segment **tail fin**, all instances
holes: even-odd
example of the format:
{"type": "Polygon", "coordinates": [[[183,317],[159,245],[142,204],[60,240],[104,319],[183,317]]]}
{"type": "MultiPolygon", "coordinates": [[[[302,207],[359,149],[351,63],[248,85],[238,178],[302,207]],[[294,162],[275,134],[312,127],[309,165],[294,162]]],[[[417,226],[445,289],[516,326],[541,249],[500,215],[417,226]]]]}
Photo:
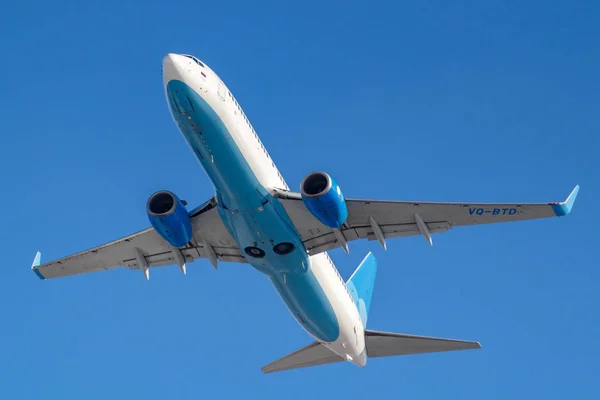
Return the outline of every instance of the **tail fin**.
{"type": "Polygon", "coordinates": [[[355,271],[346,283],[346,285],[359,311],[363,326],[366,327],[369,310],[373,291],[377,268],[377,261],[373,254],[369,252],[355,271]]]}

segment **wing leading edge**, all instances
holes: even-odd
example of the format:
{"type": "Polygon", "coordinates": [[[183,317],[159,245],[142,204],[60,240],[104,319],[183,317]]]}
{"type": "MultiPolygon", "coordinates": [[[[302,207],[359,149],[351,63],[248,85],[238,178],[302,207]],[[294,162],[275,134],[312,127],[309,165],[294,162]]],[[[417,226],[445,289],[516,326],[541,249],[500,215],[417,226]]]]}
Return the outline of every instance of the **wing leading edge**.
{"type": "Polygon", "coordinates": [[[385,239],[417,235],[422,235],[432,244],[431,234],[444,232],[456,226],[475,225],[546,218],[565,216],[571,212],[580,187],[576,186],[566,200],[562,202],[538,203],[479,203],[396,201],[389,201],[358,199],[346,199],[348,218],[345,224],[336,232],[322,224],[305,208],[300,193],[288,192],[276,192],[301,237],[310,255],[345,246],[340,240],[348,242],[359,239],[378,240],[385,248],[385,239]]]}

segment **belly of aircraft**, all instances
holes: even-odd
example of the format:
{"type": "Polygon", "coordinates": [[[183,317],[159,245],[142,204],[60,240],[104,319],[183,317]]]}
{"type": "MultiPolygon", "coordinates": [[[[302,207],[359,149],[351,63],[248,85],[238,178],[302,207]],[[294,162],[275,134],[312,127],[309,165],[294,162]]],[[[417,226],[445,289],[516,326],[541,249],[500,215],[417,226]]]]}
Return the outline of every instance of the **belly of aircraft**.
{"type": "Polygon", "coordinates": [[[302,326],[319,341],[332,342],[338,338],[340,329],[335,312],[326,294],[311,268],[309,257],[297,232],[280,202],[269,193],[259,182],[224,123],[207,102],[186,84],[180,81],[170,81],[167,87],[167,96],[174,116],[183,135],[215,186],[219,205],[219,213],[225,225],[236,241],[242,253],[253,267],[268,276],[290,311],[302,326]],[[279,243],[290,243],[295,249],[287,254],[278,254],[273,250],[279,243]],[[257,248],[264,252],[260,257],[250,256],[249,248],[257,248]]]}
{"type": "Polygon", "coordinates": [[[318,340],[325,342],[333,342],[339,337],[340,329],[338,320],[331,304],[326,294],[310,269],[302,274],[290,274],[285,277],[277,276],[271,277],[272,282],[282,299],[296,319],[310,334],[318,340]]]}

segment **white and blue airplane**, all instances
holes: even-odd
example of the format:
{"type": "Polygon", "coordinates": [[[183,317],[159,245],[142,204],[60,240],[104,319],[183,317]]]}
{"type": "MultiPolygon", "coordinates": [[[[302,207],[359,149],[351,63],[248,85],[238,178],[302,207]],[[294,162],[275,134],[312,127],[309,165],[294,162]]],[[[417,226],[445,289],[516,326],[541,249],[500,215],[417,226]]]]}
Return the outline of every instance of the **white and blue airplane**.
{"type": "Polygon", "coordinates": [[[159,191],[151,195],[146,206],[150,228],[101,246],[41,265],[40,252],[36,255],[32,268],[39,278],[48,279],[123,267],[140,270],[147,280],[151,268],[177,264],[185,274],[188,263],[200,258],[208,259],[216,269],[219,262],[248,263],[268,277],[295,319],[314,338],[315,342],[262,368],[265,373],[345,361],[364,367],[368,358],[480,348],[479,342],[464,341],[375,331],[366,329],[377,266],[376,258],[370,252],[345,283],[326,251],[341,247],[348,253],[348,242],[359,239],[377,240],[385,250],[386,239],[422,234],[431,245],[432,234],[446,231],[457,226],[516,221],[567,215],[572,209],[579,187],[575,188],[565,202],[530,204],[437,203],[416,201],[384,201],[345,198],[335,180],[325,172],[312,172],[302,180],[299,194],[290,190],[231,91],[211,68],[192,55],[168,54],[163,61],[163,74],[166,97],[173,118],[184,138],[214,185],[215,196],[190,212],[186,208],[187,203],[170,191],[159,191]]]}

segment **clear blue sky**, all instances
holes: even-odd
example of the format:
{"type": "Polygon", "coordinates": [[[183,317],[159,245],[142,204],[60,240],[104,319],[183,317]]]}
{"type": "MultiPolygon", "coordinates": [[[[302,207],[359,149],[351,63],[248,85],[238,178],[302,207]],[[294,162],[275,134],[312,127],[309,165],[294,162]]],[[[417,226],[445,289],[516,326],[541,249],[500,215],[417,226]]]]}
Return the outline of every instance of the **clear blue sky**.
{"type": "Polygon", "coordinates": [[[510,398],[599,399],[600,348],[598,234],[600,93],[599,6],[597,2],[497,1],[346,2],[150,1],[54,2],[38,1],[6,2],[0,14],[0,112],[2,197],[0,293],[0,399],[116,399],[281,398],[505,399],[510,398]],[[331,172],[348,197],[443,201],[559,201],[578,183],[582,190],[572,213],[566,218],[457,229],[435,236],[432,248],[420,237],[390,241],[386,253],[375,243],[352,243],[350,256],[337,249],[331,255],[346,278],[369,249],[379,258],[379,273],[369,319],[370,329],[479,340],[483,350],[371,360],[365,369],[342,364],[264,376],[259,367],[311,342],[309,337],[293,320],[265,277],[245,265],[229,264],[215,272],[206,260],[192,264],[184,277],[176,266],[154,270],[148,283],[140,273],[124,269],[42,282],[28,269],[37,249],[45,261],[86,249],[147,227],[144,203],[154,190],[171,189],[194,205],[211,197],[213,188],[169,117],[162,86],[161,61],[167,52],[188,52],[209,63],[235,93],[291,187],[297,189],[303,176],[316,168],[331,172]]]}

